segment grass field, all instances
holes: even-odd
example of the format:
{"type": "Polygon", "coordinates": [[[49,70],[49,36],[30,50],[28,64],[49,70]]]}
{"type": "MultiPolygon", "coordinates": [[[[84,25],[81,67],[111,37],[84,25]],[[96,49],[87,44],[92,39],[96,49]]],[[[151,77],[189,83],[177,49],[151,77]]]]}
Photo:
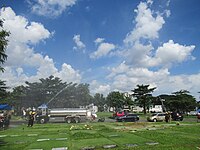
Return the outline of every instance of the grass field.
{"type": "Polygon", "coordinates": [[[37,149],[50,150],[53,148],[68,147],[68,150],[79,150],[88,147],[92,147],[96,150],[104,150],[103,146],[108,145],[116,145],[116,148],[111,148],[114,150],[125,150],[134,149],[138,150],[142,149],[146,150],[152,149],[163,150],[198,150],[198,147],[200,147],[200,123],[191,123],[187,122],[178,124],[177,126],[177,122],[165,123],[157,123],[139,122],[133,123],[101,122],[86,122],[88,123],[72,124],[57,123],[51,124],[36,124],[31,128],[26,127],[26,125],[22,125],[17,127],[6,130],[0,131],[0,149],[5,150],[30,150],[37,149]]]}

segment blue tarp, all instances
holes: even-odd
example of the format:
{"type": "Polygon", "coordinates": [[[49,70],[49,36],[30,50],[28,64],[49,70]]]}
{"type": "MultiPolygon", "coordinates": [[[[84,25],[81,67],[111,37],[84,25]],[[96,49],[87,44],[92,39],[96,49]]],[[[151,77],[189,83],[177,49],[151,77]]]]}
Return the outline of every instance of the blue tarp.
{"type": "Polygon", "coordinates": [[[7,104],[0,104],[0,110],[11,110],[13,108],[7,104]]]}
{"type": "Polygon", "coordinates": [[[37,108],[48,108],[46,104],[42,104],[42,105],[37,108]]]}

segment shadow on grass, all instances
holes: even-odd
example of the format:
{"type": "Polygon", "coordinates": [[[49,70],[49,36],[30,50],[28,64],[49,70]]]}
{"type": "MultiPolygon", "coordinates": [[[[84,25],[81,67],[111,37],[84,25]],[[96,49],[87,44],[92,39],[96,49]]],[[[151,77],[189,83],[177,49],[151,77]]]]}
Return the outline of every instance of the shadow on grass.
{"type": "Polygon", "coordinates": [[[0,140],[0,147],[4,146],[8,143],[6,142],[1,139],[0,140]]]}

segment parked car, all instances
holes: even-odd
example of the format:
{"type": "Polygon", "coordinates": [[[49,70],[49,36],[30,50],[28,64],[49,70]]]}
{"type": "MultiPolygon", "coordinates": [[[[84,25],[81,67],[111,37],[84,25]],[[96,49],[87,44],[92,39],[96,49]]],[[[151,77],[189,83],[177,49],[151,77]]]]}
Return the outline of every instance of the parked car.
{"type": "Polygon", "coordinates": [[[196,111],[191,111],[187,113],[187,115],[194,116],[196,116],[198,112],[196,111]]]}
{"type": "Polygon", "coordinates": [[[163,113],[153,113],[152,115],[147,117],[147,121],[154,121],[152,122],[164,121],[165,119],[165,115],[167,114],[163,113]]]}
{"type": "Polygon", "coordinates": [[[125,112],[123,111],[117,111],[119,112],[114,112],[113,114],[113,118],[120,117],[125,115],[125,112]]]}
{"type": "Polygon", "coordinates": [[[139,121],[139,116],[136,114],[129,114],[119,117],[116,118],[116,121],[121,122],[132,122],[139,121]]]}
{"type": "Polygon", "coordinates": [[[119,112],[119,110],[113,113],[113,118],[121,117],[126,115],[129,114],[130,110],[126,109],[121,109],[119,112]]]}
{"type": "Polygon", "coordinates": [[[177,121],[183,121],[183,115],[180,113],[176,112],[172,112],[171,115],[172,120],[177,121]]]}

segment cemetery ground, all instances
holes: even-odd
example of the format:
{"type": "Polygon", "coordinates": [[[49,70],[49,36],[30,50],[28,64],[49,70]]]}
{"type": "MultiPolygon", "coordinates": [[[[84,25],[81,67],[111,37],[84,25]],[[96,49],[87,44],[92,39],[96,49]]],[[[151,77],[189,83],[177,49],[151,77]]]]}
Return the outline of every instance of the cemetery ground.
{"type": "Polygon", "coordinates": [[[106,149],[119,150],[127,150],[131,149],[142,150],[150,149],[165,150],[196,150],[200,149],[200,123],[195,122],[177,122],[173,121],[169,123],[161,122],[156,123],[152,122],[127,122],[123,123],[115,122],[87,122],[75,124],[58,123],[36,124],[32,127],[26,127],[26,124],[20,125],[16,127],[5,130],[0,131],[0,149],[5,150],[52,150],[53,148],[56,150],[60,149],[77,150],[102,150],[106,149]]]}

